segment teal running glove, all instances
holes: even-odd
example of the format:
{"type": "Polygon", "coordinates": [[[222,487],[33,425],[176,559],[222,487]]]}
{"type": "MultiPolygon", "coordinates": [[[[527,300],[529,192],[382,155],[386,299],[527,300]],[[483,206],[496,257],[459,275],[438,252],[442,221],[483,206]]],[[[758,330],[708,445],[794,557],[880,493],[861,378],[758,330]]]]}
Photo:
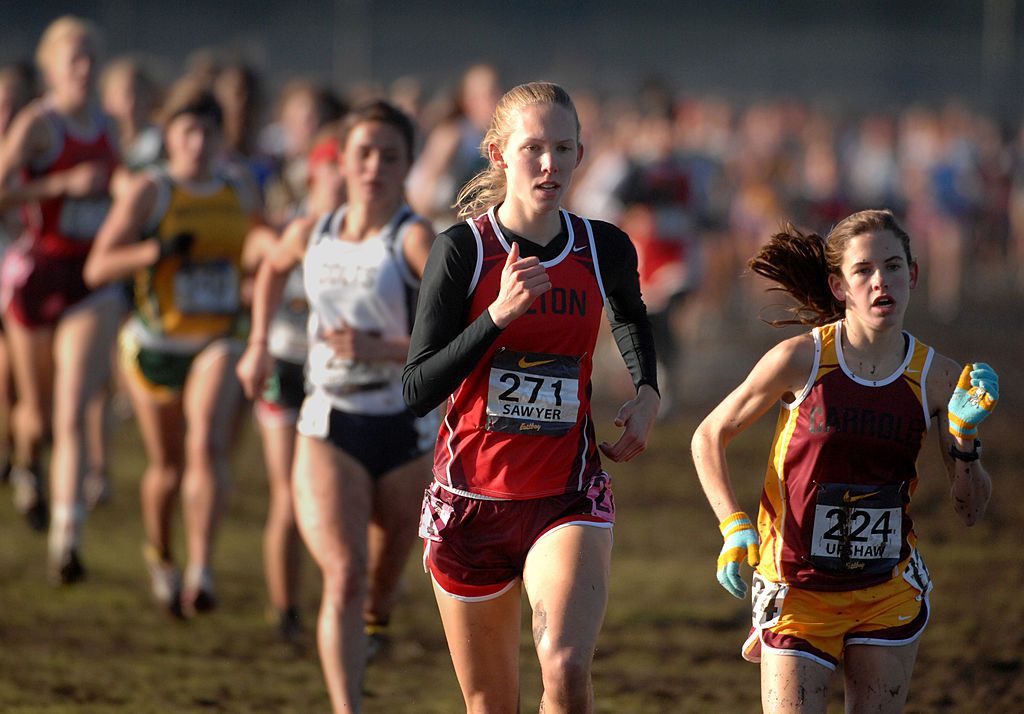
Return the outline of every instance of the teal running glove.
{"type": "Polygon", "coordinates": [[[988,417],[995,407],[999,399],[998,376],[990,366],[984,363],[968,363],[964,367],[948,405],[949,430],[951,434],[962,439],[972,439],[976,437],[978,425],[988,417]]]}
{"type": "Polygon", "coordinates": [[[752,568],[759,563],[759,537],[748,516],[743,512],[737,512],[724,519],[719,526],[721,532],[725,540],[717,562],[717,578],[720,584],[735,597],[742,599],[746,596],[747,584],[740,575],[739,566],[745,559],[752,568]]]}

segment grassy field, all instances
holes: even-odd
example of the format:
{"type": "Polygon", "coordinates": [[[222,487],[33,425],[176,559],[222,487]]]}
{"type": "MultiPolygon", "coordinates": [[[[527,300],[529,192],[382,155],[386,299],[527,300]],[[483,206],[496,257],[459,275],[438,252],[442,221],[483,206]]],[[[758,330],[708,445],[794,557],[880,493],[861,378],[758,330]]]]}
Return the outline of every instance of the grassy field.
{"type": "MultiPolygon", "coordinates": [[[[215,612],[191,622],[170,621],[149,602],[140,548],[142,532],[137,505],[137,480],[142,467],[138,436],[129,421],[114,434],[115,500],[93,514],[87,526],[84,556],[90,578],[74,588],[53,589],[44,580],[45,537],[30,532],[13,510],[7,490],[0,494],[0,712],[317,712],[329,710],[311,636],[299,647],[282,645],[265,617],[266,599],[261,573],[260,536],[266,505],[266,489],[255,435],[245,428],[237,451],[231,500],[214,560],[222,606],[215,612]]],[[[705,384],[699,366],[691,362],[692,407],[684,415],[658,425],[649,452],[635,462],[613,468],[618,508],[611,601],[597,652],[594,672],[598,711],[634,714],[677,712],[750,712],[759,710],[758,668],[742,661],[738,653],[749,622],[748,606],[724,593],[713,577],[721,537],[699,491],[688,454],[688,440],[700,416],[749,365],[765,341],[778,337],[764,329],[752,345],[739,340],[726,365],[716,362],[718,379],[705,384]]],[[[1003,402],[984,431],[986,464],[994,477],[996,493],[985,521],[970,530],[960,525],[952,512],[935,445],[931,440],[921,461],[922,480],[915,502],[922,551],[934,577],[933,618],[922,642],[908,712],[1024,712],[1024,561],[1021,556],[1024,441],[1019,434],[1024,411],[1014,399],[1024,391],[1021,339],[966,323],[947,329],[921,329],[920,335],[951,355],[967,358],[955,345],[972,344],[995,365],[1003,377],[1003,402]]],[[[366,713],[459,712],[461,701],[426,576],[414,556],[408,567],[405,598],[393,621],[394,643],[370,668],[366,683],[366,713]]],[[[729,454],[742,503],[755,509],[772,421],[770,417],[735,442],[729,454]]],[[[540,680],[526,629],[522,653],[523,711],[536,711],[540,680]]],[[[308,564],[303,610],[307,628],[315,618],[318,591],[315,568],[308,564]]],[[[693,343],[694,358],[711,359],[705,345],[693,343]]],[[[599,406],[600,423],[610,424],[608,404],[599,406]]],[[[841,711],[841,693],[836,691],[834,710],[841,711]]],[[[1004,318],[1019,321],[1011,306],[1004,318]]]]}

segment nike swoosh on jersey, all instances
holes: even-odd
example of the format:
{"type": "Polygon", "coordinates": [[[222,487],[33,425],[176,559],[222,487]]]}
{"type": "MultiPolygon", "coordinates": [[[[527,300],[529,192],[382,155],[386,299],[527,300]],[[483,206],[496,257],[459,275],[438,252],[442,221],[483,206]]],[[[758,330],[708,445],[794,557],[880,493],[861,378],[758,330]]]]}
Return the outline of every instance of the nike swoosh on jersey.
{"type": "Polygon", "coordinates": [[[575,246],[572,248],[573,252],[578,252],[586,249],[588,246],[584,244],[585,245],[575,246]]]}
{"type": "Polygon", "coordinates": [[[554,359],[541,360],[535,361],[528,361],[525,357],[521,357],[518,361],[518,366],[521,368],[526,369],[542,365],[551,363],[555,361],[554,359]]]}
{"type": "Polygon", "coordinates": [[[846,503],[853,503],[872,496],[877,495],[880,491],[871,492],[869,493],[852,496],[848,490],[843,493],[843,501],[846,503]]]}

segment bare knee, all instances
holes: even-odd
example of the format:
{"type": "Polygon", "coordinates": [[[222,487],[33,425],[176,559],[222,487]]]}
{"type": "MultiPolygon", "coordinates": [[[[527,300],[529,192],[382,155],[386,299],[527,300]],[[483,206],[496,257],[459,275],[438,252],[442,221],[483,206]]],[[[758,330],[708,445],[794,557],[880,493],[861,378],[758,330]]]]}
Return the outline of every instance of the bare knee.
{"type": "Polygon", "coordinates": [[[186,437],[185,447],[188,459],[193,463],[216,464],[220,462],[226,462],[228,449],[226,439],[215,436],[211,429],[189,425],[186,437]]]}
{"type": "Polygon", "coordinates": [[[77,438],[84,439],[85,427],[86,405],[82,403],[62,403],[58,402],[55,407],[52,419],[53,427],[53,432],[58,438],[71,439],[77,438]]]}
{"type": "Polygon", "coordinates": [[[51,432],[50,415],[36,405],[18,401],[12,412],[12,417],[16,423],[16,427],[20,437],[33,444],[40,443],[49,438],[51,432]]]}
{"type": "Polygon", "coordinates": [[[503,692],[482,691],[464,692],[467,714],[516,714],[520,711],[519,702],[516,697],[508,697],[503,692]]]}
{"type": "Polygon", "coordinates": [[[342,609],[354,608],[361,613],[367,590],[366,563],[360,559],[354,558],[345,558],[322,566],[323,592],[323,605],[342,609]]]}
{"type": "Polygon", "coordinates": [[[919,642],[915,641],[905,645],[892,647],[855,644],[846,649],[846,665],[844,669],[846,688],[847,710],[859,712],[901,712],[909,695],[910,684],[919,642]]]}
{"type": "Polygon", "coordinates": [[[294,509],[290,497],[279,498],[272,494],[266,516],[264,537],[275,543],[279,538],[298,539],[300,534],[294,509]]]}
{"type": "Polygon", "coordinates": [[[170,462],[150,464],[145,473],[145,484],[152,486],[158,486],[161,491],[173,491],[179,487],[182,475],[182,468],[181,464],[170,462]]]}
{"type": "Polygon", "coordinates": [[[268,510],[268,519],[287,527],[296,528],[296,520],[295,509],[289,484],[270,485],[270,502],[268,510]]]}
{"type": "Polygon", "coordinates": [[[825,711],[829,690],[828,685],[790,681],[762,687],[762,703],[763,711],[769,713],[825,711]]]}
{"type": "Polygon", "coordinates": [[[577,647],[550,647],[542,644],[538,649],[542,673],[545,699],[566,706],[577,705],[588,700],[591,684],[591,668],[593,652],[577,647]]]}
{"type": "Polygon", "coordinates": [[[903,710],[909,693],[909,681],[879,680],[846,676],[846,701],[847,711],[860,712],[875,712],[881,714],[890,712],[895,713],[903,710]]]}

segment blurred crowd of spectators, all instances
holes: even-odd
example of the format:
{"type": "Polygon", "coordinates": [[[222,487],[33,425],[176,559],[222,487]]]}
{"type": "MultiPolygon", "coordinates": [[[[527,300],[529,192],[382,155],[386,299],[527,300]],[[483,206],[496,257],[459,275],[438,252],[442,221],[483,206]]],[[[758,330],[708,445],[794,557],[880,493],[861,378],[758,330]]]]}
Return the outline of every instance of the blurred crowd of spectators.
{"type": "MultiPolygon", "coordinates": [[[[813,101],[762,101],[748,104],[676,92],[657,82],[639,82],[632,96],[604,96],[599,89],[569,87],[580,113],[586,156],[572,187],[568,209],[621,224],[638,246],[646,298],[653,314],[669,314],[685,295],[695,295],[705,317],[714,318],[752,296],[734,288],[747,258],[785,221],[825,234],[839,218],[862,208],[892,207],[910,234],[923,271],[927,308],[938,321],[955,319],[966,291],[1013,292],[1024,287],[1024,132],[954,100],[942,106],[906,106],[890,112],[870,106],[842,112],[817,108],[813,101]]],[[[224,159],[249,170],[262,190],[269,222],[283,226],[301,201],[307,183],[306,158],[317,137],[343,114],[347,105],[383,95],[408,112],[421,128],[419,158],[409,178],[408,197],[414,208],[433,219],[439,231],[454,219],[450,207],[458,188],[482,166],[478,147],[495,102],[506,87],[497,71],[485,63],[471,67],[449,87],[432,94],[413,77],[401,78],[387,87],[359,87],[344,97],[315,81],[296,77],[271,95],[255,68],[202,50],[189,59],[185,72],[210,87],[223,106],[225,121],[224,159]]],[[[139,61],[126,56],[109,61],[101,71],[100,101],[119,127],[123,154],[129,166],[157,161],[160,149],[159,110],[162,87],[139,61]]],[[[6,129],[14,112],[39,91],[28,64],[0,68],[0,132],[6,129]]]]}

